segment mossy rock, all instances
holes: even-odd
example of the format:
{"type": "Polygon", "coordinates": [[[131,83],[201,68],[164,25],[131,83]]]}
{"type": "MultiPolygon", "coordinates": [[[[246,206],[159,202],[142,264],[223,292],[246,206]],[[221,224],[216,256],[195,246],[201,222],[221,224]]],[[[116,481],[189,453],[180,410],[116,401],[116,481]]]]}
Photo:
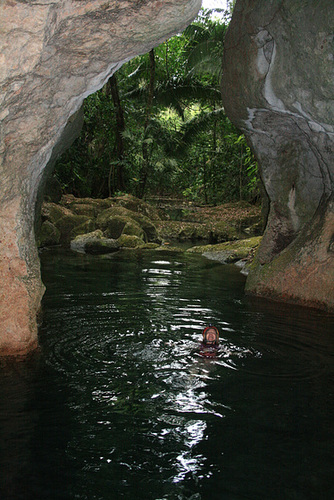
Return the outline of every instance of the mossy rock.
{"type": "Polygon", "coordinates": [[[62,244],[66,244],[70,242],[72,235],[73,229],[80,226],[86,222],[90,220],[90,218],[86,216],[80,215],[76,215],[71,213],[64,216],[55,223],[55,225],[59,230],[61,234],[60,241],[62,244]]]}
{"type": "Polygon", "coordinates": [[[145,233],[146,237],[144,239],[149,242],[155,242],[159,243],[161,240],[159,239],[157,230],[154,224],[148,218],[141,214],[129,210],[123,207],[119,206],[115,206],[103,211],[97,218],[97,227],[101,228],[104,231],[108,231],[110,232],[109,228],[112,223],[112,220],[117,217],[126,218],[128,223],[130,218],[137,223],[142,229],[145,233]]]}
{"type": "Polygon", "coordinates": [[[75,238],[76,236],[93,232],[96,228],[95,220],[91,219],[88,219],[83,223],[78,226],[74,227],[72,231],[71,232],[71,239],[75,238]]]}
{"type": "Polygon", "coordinates": [[[98,212],[98,208],[97,204],[92,202],[93,203],[73,203],[71,206],[71,211],[78,215],[83,215],[87,216],[91,218],[95,218],[97,216],[98,212]]]}
{"type": "Polygon", "coordinates": [[[201,254],[207,251],[211,251],[215,246],[219,246],[217,245],[210,244],[206,245],[198,245],[191,247],[186,250],[187,253],[197,253],[201,254]]]}
{"type": "Polygon", "coordinates": [[[156,227],[149,218],[141,214],[132,212],[131,218],[142,228],[145,233],[146,237],[145,240],[149,242],[157,243],[161,244],[161,239],[158,234],[157,228],[156,227]]]}
{"type": "Polygon", "coordinates": [[[160,220],[159,212],[156,208],[141,199],[135,197],[131,195],[124,195],[116,198],[116,202],[121,206],[133,212],[139,213],[152,220],[160,220]]]}
{"type": "Polygon", "coordinates": [[[41,217],[43,221],[47,220],[51,222],[52,224],[56,224],[59,220],[66,216],[71,216],[74,214],[69,209],[61,205],[45,202],[47,203],[43,203],[41,211],[41,217]]]}
{"type": "Polygon", "coordinates": [[[115,200],[112,198],[108,198],[104,199],[94,199],[94,201],[96,204],[97,208],[97,212],[98,214],[105,210],[114,206],[115,204],[115,200]]]}
{"type": "Polygon", "coordinates": [[[141,248],[145,246],[145,244],[142,239],[141,239],[134,235],[122,234],[117,240],[120,247],[125,248],[141,248]]]}
{"type": "Polygon", "coordinates": [[[98,227],[103,230],[104,234],[108,237],[116,239],[120,237],[126,225],[131,219],[125,216],[108,216],[108,218],[103,218],[103,222],[101,222],[101,217],[98,217],[96,222],[98,227]]]}
{"type": "Polygon", "coordinates": [[[212,260],[216,260],[223,263],[233,263],[243,259],[248,259],[259,245],[262,237],[254,237],[252,238],[234,241],[229,241],[221,244],[200,246],[192,247],[186,251],[190,253],[199,253],[212,260]]]}
{"type": "Polygon", "coordinates": [[[54,224],[53,225],[50,221],[46,221],[42,223],[38,236],[37,241],[38,248],[39,247],[44,247],[58,245],[60,241],[60,232],[54,224]]]}
{"type": "Polygon", "coordinates": [[[174,246],[173,246],[162,245],[157,248],[156,247],[156,251],[163,253],[169,254],[184,253],[185,251],[185,249],[180,247],[174,246]]]}
{"type": "Polygon", "coordinates": [[[95,255],[99,255],[113,253],[119,250],[119,245],[117,241],[117,240],[105,238],[100,239],[102,240],[96,240],[88,241],[85,246],[85,253],[87,253],[95,255]]]}
{"type": "Polygon", "coordinates": [[[209,241],[211,238],[211,231],[210,227],[202,224],[196,223],[192,223],[180,221],[159,221],[157,224],[159,231],[160,236],[164,239],[169,240],[188,241],[205,240],[209,241]]]}
{"type": "Polygon", "coordinates": [[[85,208],[81,209],[80,207],[81,205],[85,207],[89,206],[94,209],[94,216],[96,216],[101,212],[115,205],[115,200],[111,198],[102,199],[88,198],[77,198],[70,194],[67,194],[62,196],[60,203],[63,206],[79,214],[82,214],[82,210],[85,210],[85,208]]]}
{"type": "Polygon", "coordinates": [[[124,227],[123,232],[124,235],[136,236],[142,240],[143,242],[147,241],[147,237],[146,234],[141,226],[133,220],[131,218],[126,224],[124,227]]]}
{"type": "Polygon", "coordinates": [[[245,259],[249,256],[250,252],[250,250],[244,249],[234,249],[236,250],[231,250],[211,252],[209,251],[202,254],[205,257],[211,260],[214,260],[219,262],[228,264],[229,263],[234,263],[241,260],[245,259]]]}
{"type": "Polygon", "coordinates": [[[110,222],[113,218],[118,217],[131,218],[131,216],[132,212],[122,207],[115,206],[117,207],[109,207],[109,208],[102,211],[98,216],[96,222],[98,227],[104,231],[107,230],[110,222]]]}
{"type": "Polygon", "coordinates": [[[115,252],[119,249],[119,243],[113,239],[105,238],[101,230],[97,230],[90,233],[79,235],[71,241],[71,249],[82,253],[99,254],[103,254],[115,252]]]}
{"type": "Polygon", "coordinates": [[[142,249],[151,250],[155,250],[160,247],[160,245],[156,243],[150,242],[149,243],[145,243],[143,247],[142,248],[142,249]]]}
{"type": "Polygon", "coordinates": [[[235,226],[224,221],[223,221],[216,223],[212,228],[212,240],[218,243],[235,240],[238,239],[239,234],[238,231],[235,226]]]}

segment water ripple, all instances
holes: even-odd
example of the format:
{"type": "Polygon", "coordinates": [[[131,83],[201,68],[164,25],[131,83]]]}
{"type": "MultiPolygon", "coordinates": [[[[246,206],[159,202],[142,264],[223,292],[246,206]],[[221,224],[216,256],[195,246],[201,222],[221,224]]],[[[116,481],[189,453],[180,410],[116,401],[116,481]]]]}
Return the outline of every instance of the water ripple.
{"type": "MultiPolygon", "coordinates": [[[[94,478],[101,477],[100,487],[113,481],[117,498],[196,498],[198,484],[205,498],[213,498],[217,491],[210,484],[221,485],[220,498],[233,487],[238,493],[234,498],[280,498],[275,494],[260,494],[258,489],[248,495],[247,487],[260,469],[266,472],[261,476],[280,477],[295,468],[296,458],[291,450],[299,449],[299,457],[314,453],[308,439],[315,432],[310,422],[310,414],[328,430],[321,437],[324,444],[332,431],[326,419],[333,380],[333,318],[291,307],[249,302],[243,296],[244,278],[234,268],[206,261],[197,256],[159,257],[155,253],[121,254],[105,259],[74,256],[67,260],[60,257],[44,264],[44,280],[48,288],[43,302],[44,322],[39,335],[46,363],[64,380],[69,392],[67,404],[74,424],[66,448],[66,456],[72,461],[85,489],[76,493],[77,498],[108,498],[108,492],[96,493],[94,478]],[[221,335],[220,353],[216,359],[203,359],[198,353],[202,329],[210,323],[217,325],[221,335]],[[287,465],[277,471],[282,458],[287,459],[287,465]],[[138,484],[145,484],[146,491],[138,490],[138,484]],[[302,432],[307,439],[301,447],[302,432]],[[270,453],[265,452],[270,441],[270,453]],[[292,454],[290,462],[286,449],[292,454]]],[[[319,467],[329,460],[329,454],[324,449],[319,467]]],[[[287,478],[290,489],[295,487],[295,474],[287,478]]],[[[307,479],[309,471],[306,467],[303,478],[307,479]]]]}

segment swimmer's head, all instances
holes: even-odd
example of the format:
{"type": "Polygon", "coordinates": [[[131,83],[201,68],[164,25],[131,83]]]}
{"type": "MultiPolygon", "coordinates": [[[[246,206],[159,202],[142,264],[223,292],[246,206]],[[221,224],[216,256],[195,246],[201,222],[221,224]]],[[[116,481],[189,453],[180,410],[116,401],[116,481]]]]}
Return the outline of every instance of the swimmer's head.
{"type": "Polygon", "coordinates": [[[219,332],[217,328],[213,326],[208,326],[210,327],[206,327],[203,331],[203,343],[206,345],[218,345],[219,343],[219,332]]]}

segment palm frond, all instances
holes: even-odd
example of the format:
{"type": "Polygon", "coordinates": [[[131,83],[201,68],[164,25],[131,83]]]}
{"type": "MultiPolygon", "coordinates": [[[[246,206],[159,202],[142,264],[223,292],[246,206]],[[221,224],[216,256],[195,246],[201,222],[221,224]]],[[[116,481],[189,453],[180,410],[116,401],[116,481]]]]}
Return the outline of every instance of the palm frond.
{"type": "Polygon", "coordinates": [[[198,74],[205,74],[205,73],[219,77],[221,73],[222,67],[222,62],[221,55],[223,48],[222,43],[218,44],[215,40],[206,40],[196,45],[189,55],[188,62],[189,74],[193,73],[198,74]]]}
{"type": "Polygon", "coordinates": [[[193,118],[187,122],[182,125],[180,133],[182,134],[181,146],[186,147],[193,143],[195,137],[204,132],[207,132],[209,127],[212,127],[213,122],[219,118],[220,122],[227,120],[224,108],[220,108],[211,112],[203,112],[197,115],[193,118]]]}
{"type": "Polygon", "coordinates": [[[167,107],[172,106],[178,113],[179,107],[190,101],[217,102],[221,102],[221,95],[220,90],[209,85],[199,81],[193,77],[186,79],[178,79],[162,83],[156,90],[156,99],[158,103],[167,107]]]}

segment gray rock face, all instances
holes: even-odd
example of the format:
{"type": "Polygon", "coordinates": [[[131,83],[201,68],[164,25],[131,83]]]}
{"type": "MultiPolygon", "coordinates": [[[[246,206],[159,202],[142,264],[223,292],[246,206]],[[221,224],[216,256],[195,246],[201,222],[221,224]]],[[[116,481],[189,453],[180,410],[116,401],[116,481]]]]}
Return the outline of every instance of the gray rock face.
{"type": "MultiPolygon", "coordinates": [[[[248,290],[261,295],[334,309],[334,235],[333,164],[334,112],[333,71],[334,58],[333,37],[334,4],[332,0],[237,0],[233,20],[226,41],[223,96],[227,112],[233,121],[246,132],[260,162],[262,176],[270,201],[269,221],[255,267],[248,277],[248,290]]],[[[35,206],[44,168],[58,147],[67,123],[80,107],[84,98],[102,86],[121,64],[135,55],[146,52],[163,40],[188,25],[199,9],[202,0],[79,0],[45,0],[35,1],[3,0],[0,7],[0,235],[0,350],[2,354],[25,353],[37,345],[36,315],[43,292],[34,234],[35,206]]]]}
{"type": "Polygon", "coordinates": [[[17,0],[3,0],[0,7],[0,177],[1,181],[0,202],[0,273],[2,280],[0,303],[0,352],[5,353],[23,353],[34,347],[37,341],[36,315],[43,292],[34,235],[34,223],[36,199],[44,168],[55,150],[69,119],[80,107],[84,98],[101,87],[111,75],[125,61],[138,54],[147,52],[154,46],[188,25],[196,15],[201,5],[201,0],[112,0],[45,0],[25,2],[17,0]]]}
{"type": "Polygon", "coordinates": [[[262,178],[270,203],[270,209],[267,228],[257,256],[257,263],[248,277],[247,288],[249,292],[281,300],[287,300],[318,307],[334,309],[334,254],[331,248],[334,230],[333,195],[334,173],[334,4],[332,0],[258,0],[238,0],[226,40],[222,91],[225,108],[232,121],[244,131],[258,159],[262,178]]]}

